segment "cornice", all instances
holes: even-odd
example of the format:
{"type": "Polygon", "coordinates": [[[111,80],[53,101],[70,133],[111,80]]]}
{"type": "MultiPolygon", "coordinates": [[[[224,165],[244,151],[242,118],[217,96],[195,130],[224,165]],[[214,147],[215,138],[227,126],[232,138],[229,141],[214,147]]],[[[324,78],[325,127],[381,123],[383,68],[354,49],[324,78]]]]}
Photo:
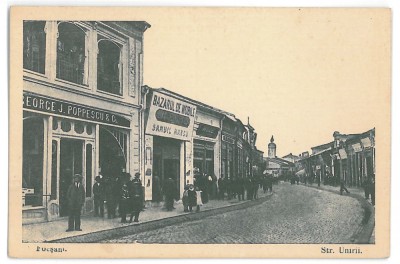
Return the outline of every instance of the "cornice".
{"type": "Polygon", "coordinates": [[[56,89],[72,93],[78,95],[84,96],[101,101],[120,105],[122,106],[131,107],[135,109],[139,109],[142,108],[138,105],[130,103],[125,102],[120,100],[104,97],[94,94],[83,91],[78,90],[69,88],[58,84],[41,80],[27,76],[23,75],[23,80],[41,85],[46,86],[53,89],[56,89]]]}

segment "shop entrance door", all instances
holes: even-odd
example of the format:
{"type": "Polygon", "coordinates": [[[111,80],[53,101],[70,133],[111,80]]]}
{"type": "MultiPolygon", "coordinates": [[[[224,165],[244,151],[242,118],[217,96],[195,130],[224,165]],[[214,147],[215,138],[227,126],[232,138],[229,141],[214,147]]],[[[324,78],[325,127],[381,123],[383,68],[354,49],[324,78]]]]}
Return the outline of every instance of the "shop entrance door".
{"type": "Polygon", "coordinates": [[[83,140],[67,139],[61,139],[60,148],[60,174],[59,197],[60,206],[59,210],[60,216],[64,216],[68,215],[68,204],[66,194],[67,196],[67,191],[70,185],[73,181],[73,175],[78,174],[82,175],[83,169],[83,140]]]}
{"type": "Polygon", "coordinates": [[[154,149],[154,155],[153,157],[154,161],[153,165],[154,171],[153,175],[159,177],[163,186],[168,178],[172,178],[176,185],[177,195],[181,193],[180,186],[180,146],[181,142],[177,140],[166,138],[154,137],[153,141],[154,149]]]}
{"type": "Polygon", "coordinates": [[[180,163],[178,159],[165,159],[163,160],[164,166],[163,165],[164,171],[163,170],[164,179],[172,178],[174,181],[176,185],[177,194],[175,195],[179,195],[180,193],[180,163]]]}

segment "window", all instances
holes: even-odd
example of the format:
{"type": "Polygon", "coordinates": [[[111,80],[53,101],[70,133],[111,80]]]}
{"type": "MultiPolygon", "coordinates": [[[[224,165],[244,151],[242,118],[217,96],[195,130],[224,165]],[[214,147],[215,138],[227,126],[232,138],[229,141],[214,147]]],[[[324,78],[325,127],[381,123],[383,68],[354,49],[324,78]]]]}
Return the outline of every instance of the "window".
{"type": "Polygon", "coordinates": [[[24,112],[23,135],[23,162],[22,185],[23,206],[41,206],[43,203],[43,160],[44,138],[44,127],[43,118],[36,116],[28,116],[24,112]]]}
{"type": "Polygon", "coordinates": [[[88,64],[87,37],[86,31],[82,28],[74,24],[67,22],[61,22],[58,26],[57,55],[57,78],[78,84],[87,85],[88,64]]]}
{"type": "Polygon", "coordinates": [[[45,74],[45,60],[46,44],[45,23],[44,21],[24,21],[23,26],[23,68],[40,73],[45,74]]]}
{"type": "Polygon", "coordinates": [[[122,95],[122,75],[121,50],[121,46],[114,42],[103,37],[99,35],[98,46],[97,69],[97,89],[99,90],[118,95],[122,95]]]}
{"type": "Polygon", "coordinates": [[[79,121],[75,122],[74,127],[74,129],[77,134],[82,134],[84,131],[84,126],[82,122],[77,122],[79,121]]]}

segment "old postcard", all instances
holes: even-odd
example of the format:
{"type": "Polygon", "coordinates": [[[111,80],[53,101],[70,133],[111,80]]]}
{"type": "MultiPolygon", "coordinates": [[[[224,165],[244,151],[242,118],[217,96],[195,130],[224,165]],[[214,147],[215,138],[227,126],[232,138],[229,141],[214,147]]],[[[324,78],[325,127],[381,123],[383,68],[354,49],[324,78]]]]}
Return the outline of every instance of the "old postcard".
{"type": "Polygon", "coordinates": [[[93,7],[12,7],[10,15],[10,113],[9,236],[9,256],[21,258],[384,258],[389,256],[391,57],[391,10],[384,8],[164,8],[93,7]]]}

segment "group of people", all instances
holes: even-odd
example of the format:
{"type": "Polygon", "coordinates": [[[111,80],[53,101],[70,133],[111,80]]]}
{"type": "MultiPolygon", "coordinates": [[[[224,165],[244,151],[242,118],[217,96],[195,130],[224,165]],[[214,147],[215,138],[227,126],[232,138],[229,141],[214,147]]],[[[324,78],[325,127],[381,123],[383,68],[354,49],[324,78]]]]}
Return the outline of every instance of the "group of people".
{"type": "Polygon", "coordinates": [[[208,203],[209,199],[216,199],[218,194],[217,179],[217,177],[213,174],[214,175],[209,175],[205,173],[200,173],[200,171],[199,170],[195,168],[194,173],[194,187],[197,188],[201,191],[201,198],[203,203],[208,203]]]}
{"type": "MultiPolygon", "coordinates": [[[[143,192],[142,183],[140,179],[140,174],[138,173],[132,178],[130,174],[122,172],[122,174],[114,178],[108,177],[104,177],[101,175],[95,177],[95,182],[92,189],[94,201],[94,215],[97,217],[104,217],[105,206],[106,204],[108,218],[116,218],[117,207],[122,224],[127,222],[126,216],[130,214],[130,218],[129,222],[139,222],[139,215],[143,208],[143,192]]],[[[67,232],[74,231],[81,231],[80,220],[81,213],[85,200],[85,190],[81,182],[83,177],[79,174],[75,174],[73,178],[73,182],[69,187],[67,193],[67,197],[69,213],[68,227],[67,232]]]]}
{"type": "Polygon", "coordinates": [[[127,214],[130,214],[130,221],[131,223],[134,216],[134,222],[138,222],[140,212],[143,208],[143,194],[142,183],[140,179],[140,173],[136,173],[133,179],[130,174],[124,172],[115,178],[98,176],[95,179],[95,183],[93,187],[94,201],[94,215],[97,216],[104,217],[104,204],[106,204],[108,218],[113,218],[117,217],[116,212],[118,207],[119,214],[122,223],[127,223],[126,218],[127,214]]]}

